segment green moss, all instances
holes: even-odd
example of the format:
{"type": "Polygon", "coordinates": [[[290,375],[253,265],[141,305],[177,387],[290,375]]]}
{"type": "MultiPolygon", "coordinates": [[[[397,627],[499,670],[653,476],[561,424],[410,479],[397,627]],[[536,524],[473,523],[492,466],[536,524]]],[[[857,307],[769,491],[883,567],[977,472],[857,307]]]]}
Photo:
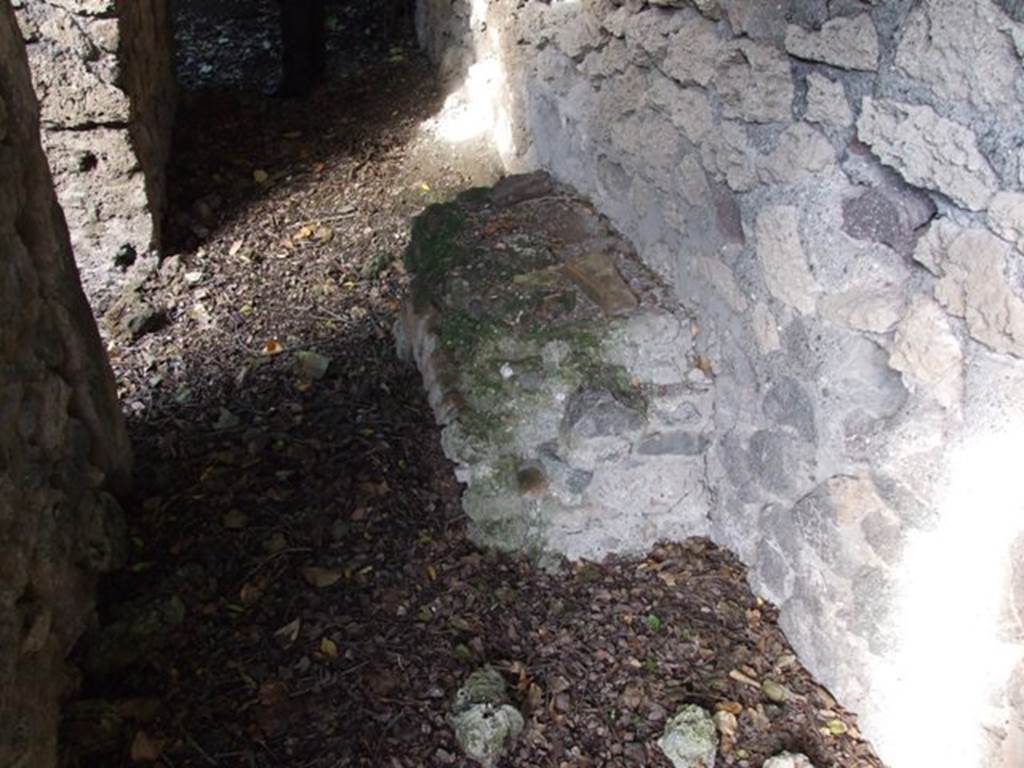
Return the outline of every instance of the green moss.
{"type": "Polygon", "coordinates": [[[465,362],[472,359],[481,346],[499,337],[503,331],[502,325],[491,317],[475,317],[464,311],[448,311],[442,319],[438,334],[440,345],[454,360],[465,362]]]}
{"type": "Polygon", "coordinates": [[[504,441],[509,436],[508,428],[503,418],[496,413],[469,408],[460,412],[459,419],[465,434],[470,440],[479,441],[481,448],[486,448],[498,441],[504,441]]]}
{"type": "Polygon", "coordinates": [[[568,348],[568,353],[561,366],[564,378],[576,385],[585,385],[589,388],[606,390],[626,405],[646,415],[647,403],[641,390],[633,384],[631,377],[623,366],[610,363],[604,360],[599,334],[606,330],[606,325],[601,321],[590,321],[544,327],[539,325],[530,329],[527,334],[534,344],[541,346],[553,341],[564,341],[568,348]]]}
{"type": "Polygon", "coordinates": [[[413,223],[410,244],[404,255],[404,262],[408,271],[414,275],[411,291],[413,303],[417,310],[421,310],[441,293],[447,276],[456,267],[467,260],[468,251],[458,238],[465,228],[464,215],[456,203],[447,203],[429,206],[413,223]]]}

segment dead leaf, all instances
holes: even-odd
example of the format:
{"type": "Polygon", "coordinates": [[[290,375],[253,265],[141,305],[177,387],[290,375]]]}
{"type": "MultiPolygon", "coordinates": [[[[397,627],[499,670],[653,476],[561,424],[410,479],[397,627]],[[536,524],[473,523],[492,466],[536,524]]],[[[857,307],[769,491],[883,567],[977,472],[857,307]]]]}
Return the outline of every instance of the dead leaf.
{"type": "Polygon", "coordinates": [[[322,655],[328,658],[337,658],[339,653],[337,644],[329,638],[325,637],[321,639],[319,646],[319,650],[322,655]]]}
{"type": "Polygon", "coordinates": [[[729,672],[729,678],[735,681],[757,688],[761,687],[759,682],[751,677],[738,670],[734,669],[729,672]]]}
{"type": "MultiPolygon", "coordinates": [[[[382,480],[378,483],[370,482],[363,482],[358,485],[358,494],[364,498],[379,498],[387,496],[390,492],[390,488],[386,480],[382,480]]],[[[374,434],[371,429],[368,436],[374,434]]]]}
{"type": "Polygon", "coordinates": [[[732,741],[735,737],[738,726],[738,721],[736,715],[732,713],[722,710],[720,710],[714,714],[713,720],[717,728],[723,739],[727,742],[732,741]]]}
{"type": "Polygon", "coordinates": [[[257,585],[249,583],[244,583],[241,589],[239,598],[243,605],[249,606],[255,604],[260,598],[262,594],[262,590],[257,585]]]}
{"type": "Polygon", "coordinates": [[[301,628],[301,618],[297,618],[276,630],[273,635],[289,644],[294,643],[298,638],[301,628]]]}
{"type": "Polygon", "coordinates": [[[277,355],[284,351],[284,347],[279,340],[275,338],[271,338],[264,342],[263,349],[262,351],[264,355],[271,356],[277,355]]]}
{"type": "Polygon", "coordinates": [[[657,573],[658,578],[663,581],[664,584],[669,587],[675,587],[677,584],[677,578],[675,574],[668,572],[663,571],[657,573]]]}
{"type": "Polygon", "coordinates": [[[261,169],[255,169],[253,172],[253,178],[256,183],[261,185],[266,183],[269,179],[269,174],[265,170],[261,169]]]}
{"type": "Polygon", "coordinates": [[[270,554],[276,554],[286,549],[288,545],[287,539],[283,533],[276,532],[269,538],[263,542],[263,546],[270,554]]]}
{"type": "Polygon", "coordinates": [[[633,710],[638,708],[644,699],[644,691],[640,686],[632,685],[627,685],[624,689],[620,697],[620,701],[625,708],[633,710]]]}
{"type": "Polygon", "coordinates": [[[130,757],[133,762],[154,762],[158,760],[162,751],[164,744],[164,740],[156,740],[151,738],[143,731],[138,731],[133,739],[130,750],[130,757]]]}
{"type": "Polygon", "coordinates": [[[223,523],[226,529],[237,530],[245,528],[248,520],[246,515],[238,509],[231,509],[223,516],[223,523]]]}
{"type": "Polygon", "coordinates": [[[729,700],[720,701],[715,704],[716,711],[726,712],[734,715],[738,715],[742,712],[744,708],[742,704],[738,702],[729,700]]]}
{"type": "Polygon", "coordinates": [[[544,698],[543,689],[536,683],[531,683],[527,689],[526,698],[527,709],[531,711],[539,710],[543,705],[544,698]]]}
{"type": "Polygon", "coordinates": [[[260,685],[258,693],[258,699],[261,705],[268,707],[275,706],[282,703],[288,699],[288,690],[287,686],[284,682],[277,680],[269,680],[260,685]]]}
{"type": "Polygon", "coordinates": [[[821,729],[823,734],[827,735],[838,736],[846,734],[848,730],[848,728],[844,722],[838,719],[833,719],[826,723],[825,728],[821,729]]]}
{"type": "Polygon", "coordinates": [[[239,253],[242,248],[244,244],[244,239],[238,239],[233,242],[229,249],[229,256],[235,256],[239,253]]]}
{"type": "Polygon", "coordinates": [[[314,566],[308,566],[301,569],[303,577],[311,586],[318,588],[324,588],[329,587],[335,584],[343,578],[343,574],[341,571],[314,566]]]}

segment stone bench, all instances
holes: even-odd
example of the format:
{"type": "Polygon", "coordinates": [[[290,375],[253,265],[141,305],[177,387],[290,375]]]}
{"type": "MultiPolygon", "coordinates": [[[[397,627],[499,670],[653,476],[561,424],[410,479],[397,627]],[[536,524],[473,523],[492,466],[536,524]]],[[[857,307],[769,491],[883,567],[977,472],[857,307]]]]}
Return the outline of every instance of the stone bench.
{"type": "Polygon", "coordinates": [[[465,486],[463,505],[478,541],[501,549],[589,558],[644,549],[658,540],[706,534],[710,498],[705,482],[705,456],[712,419],[712,380],[692,347],[696,324],[654,274],[640,263],[630,245],[584,200],[543,173],[507,177],[492,189],[471,190],[452,202],[429,207],[415,222],[405,262],[413,280],[396,329],[400,350],[419,365],[436,419],[443,426],[442,445],[465,486]]]}

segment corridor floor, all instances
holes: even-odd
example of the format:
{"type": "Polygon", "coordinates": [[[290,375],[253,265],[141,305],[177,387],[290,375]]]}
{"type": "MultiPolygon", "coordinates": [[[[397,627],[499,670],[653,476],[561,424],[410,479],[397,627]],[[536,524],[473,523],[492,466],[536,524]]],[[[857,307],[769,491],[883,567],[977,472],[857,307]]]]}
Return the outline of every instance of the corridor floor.
{"type": "MultiPolygon", "coordinates": [[[[129,567],[103,585],[101,625],[80,644],[76,660],[83,671],[80,699],[66,709],[67,764],[304,768],[465,766],[446,718],[455,689],[478,666],[489,662],[504,674],[528,727],[504,761],[507,766],[669,766],[655,743],[669,717],[686,702],[724,713],[720,765],[755,766],[783,749],[806,753],[819,767],[879,767],[851,718],[800,668],[775,623],[776,611],[750,594],[738,561],[704,541],[662,545],[643,558],[538,571],[521,560],[480,550],[466,537],[457,484],[442,452],[417,372],[395,358],[390,331],[407,280],[400,261],[412,217],[428,203],[495,176],[484,153],[462,161],[420,128],[444,103],[426,61],[410,45],[384,40],[369,3],[331,4],[336,66],[331,81],[305,101],[275,101],[259,93],[273,76],[274,40],[248,25],[181,19],[183,56],[211,56],[186,76],[171,178],[170,250],[158,267],[102,320],[136,448],[136,499],[129,511],[129,567]],[[218,55],[232,76],[218,82],[218,55]]],[[[210,3],[182,2],[183,14],[202,14],[210,3]]],[[[273,5],[256,3],[255,19],[271,18],[273,5]]]]}

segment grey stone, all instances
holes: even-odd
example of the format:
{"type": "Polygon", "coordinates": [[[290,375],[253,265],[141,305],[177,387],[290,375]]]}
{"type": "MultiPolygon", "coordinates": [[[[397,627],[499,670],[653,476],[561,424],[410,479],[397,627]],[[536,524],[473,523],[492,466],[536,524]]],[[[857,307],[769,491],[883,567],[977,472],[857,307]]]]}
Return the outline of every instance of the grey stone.
{"type": "Polygon", "coordinates": [[[895,639],[889,626],[891,611],[896,602],[894,592],[896,586],[884,569],[878,567],[868,566],[860,569],[853,580],[853,593],[854,601],[851,627],[856,634],[867,640],[869,649],[875,654],[883,655],[892,650],[895,639]]]}
{"type": "Polygon", "coordinates": [[[731,0],[727,7],[728,20],[735,33],[746,35],[754,39],[770,41],[781,45],[788,25],[788,16],[794,9],[792,0],[777,0],[771,3],[766,3],[761,0],[731,0]]]}
{"type": "Polygon", "coordinates": [[[987,212],[990,224],[995,232],[1005,239],[1015,244],[1019,250],[1024,251],[1024,193],[1017,192],[1001,191],[993,197],[987,212]]]}
{"type": "Polygon", "coordinates": [[[656,743],[675,768],[714,768],[718,745],[718,735],[713,719],[706,711],[695,705],[685,705],[667,723],[663,734],[656,743]]]}
{"type": "Polygon", "coordinates": [[[933,264],[941,278],[935,286],[935,298],[952,314],[964,318],[971,336],[997,352],[1024,357],[1024,301],[1011,285],[1006,272],[1016,253],[1005,242],[986,230],[978,228],[962,229],[947,222],[940,222],[932,228],[915,256],[933,264]]]}
{"type": "Polygon", "coordinates": [[[682,86],[668,77],[653,74],[649,90],[646,95],[652,106],[666,113],[674,125],[692,142],[699,142],[714,128],[714,119],[710,100],[706,91],[700,88],[682,86]]]}
{"type": "Polygon", "coordinates": [[[717,64],[714,84],[722,104],[723,117],[758,123],[785,121],[791,118],[794,93],[789,64],[785,57],[774,47],[748,41],[741,41],[725,52],[717,64]]]}
{"type": "Polygon", "coordinates": [[[823,561],[833,566],[842,553],[842,547],[837,522],[837,514],[832,497],[827,486],[820,486],[811,493],[800,499],[792,508],[792,515],[803,544],[807,545],[823,561]]]}
{"type": "Polygon", "coordinates": [[[747,299],[736,283],[735,277],[727,265],[718,258],[708,257],[701,257],[697,264],[698,272],[725,300],[735,311],[742,312],[747,309],[747,299]]]}
{"type": "Polygon", "coordinates": [[[762,303],[758,303],[754,308],[752,315],[752,323],[756,341],[762,354],[766,355],[781,350],[781,344],[777,322],[768,307],[762,303]]]}
{"type": "Polygon", "coordinates": [[[811,32],[796,26],[790,26],[787,30],[785,40],[786,49],[790,54],[807,60],[818,61],[842,68],[858,70],[876,70],[878,65],[879,51],[878,33],[869,14],[863,14],[852,17],[841,17],[829,20],[816,32],[811,32]]]}
{"type": "Polygon", "coordinates": [[[743,246],[746,241],[742,220],[742,214],[734,194],[725,186],[718,184],[710,185],[710,194],[714,204],[717,225],[719,232],[726,242],[743,246]]]}
{"type": "Polygon", "coordinates": [[[798,440],[785,433],[767,430],[760,430],[751,436],[748,449],[748,459],[751,472],[765,490],[783,497],[787,496],[806,484],[812,475],[806,451],[802,449],[798,440]]]}
{"type": "Polygon", "coordinates": [[[823,296],[819,301],[818,307],[823,316],[832,321],[853,329],[881,334],[891,331],[904,315],[906,304],[906,299],[903,291],[896,287],[876,289],[852,289],[841,294],[823,296]]]}
{"type": "Polygon", "coordinates": [[[993,9],[991,3],[950,0],[929,0],[915,7],[902,24],[895,59],[896,66],[911,77],[926,84],[946,103],[970,103],[983,110],[993,110],[1005,120],[1016,114],[1020,96],[1020,61],[1000,27],[1008,26],[993,9]]]}
{"type": "Polygon", "coordinates": [[[1024,23],[1024,0],[996,0],[997,5],[1004,10],[1011,19],[1019,23],[1024,23]]]}
{"type": "Polygon", "coordinates": [[[895,370],[901,372],[905,386],[912,391],[922,390],[922,394],[937,401],[946,408],[955,408],[963,397],[963,355],[959,341],[953,333],[947,317],[935,302],[920,296],[912,305],[906,317],[896,329],[889,364],[895,370]]]}
{"type": "Polygon", "coordinates": [[[709,441],[706,436],[696,433],[681,431],[679,432],[657,433],[643,438],[637,446],[637,452],[642,455],[677,455],[696,456],[702,454],[708,447],[709,441]]]}
{"type": "Polygon", "coordinates": [[[897,519],[876,509],[866,516],[862,523],[862,528],[865,539],[882,561],[891,566],[898,565],[906,539],[905,532],[897,519]]]}
{"type": "Polygon", "coordinates": [[[678,316],[664,310],[642,308],[627,318],[610,323],[608,334],[602,344],[602,353],[609,362],[623,367],[631,379],[641,384],[660,385],[673,385],[685,380],[692,367],[686,359],[686,352],[692,344],[692,339],[678,316]]]}
{"type": "Polygon", "coordinates": [[[782,604],[791,596],[793,587],[792,583],[795,577],[792,560],[781,552],[768,538],[762,538],[758,544],[752,572],[752,579],[758,590],[763,590],[770,599],[778,604],[782,604]]]}
{"type": "Polygon", "coordinates": [[[750,143],[744,125],[734,121],[723,121],[701,141],[701,156],[704,166],[709,172],[725,182],[732,189],[738,192],[748,191],[755,187],[758,181],[755,165],[756,152],[750,143]]]}
{"type": "Polygon", "coordinates": [[[759,179],[766,184],[787,184],[795,182],[806,176],[816,174],[832,167],[835,162],[835,153],[831,144],[817,129],[805,123],[796,123],[782,132],[771,152],[759,158],[757,163],[759,179]]]}
{"type": "Polygon", "coordinates": [[[525,723],[520,713],[509,704],[504,680],[498,672],[489,665],[472,674],[457,692],[453,703],[451,721],[457,743],[466,755],[486,768],[495,768],[502,756],[523,730],[525,723]]]}
{"type": "Polygon", "coordinates": [[[498,705],[508,703],[508,696],[505,682],[500,672],[488,665],[472,673],[456,693],[452,706],[453,712],[457,714],[479,704],[487,704],[498,705]]]}
{"type": "Polygon", "coordinates": [[[599,437],[619,436],[641,429],[647,421],[642,414],[622,403],[606,390],[587,390],[572,396],[568,403],[563,423],[565,430],[573,437],[585,439],[599,437]]]}
{"type": "Polygon", "coordinates": [[[668,54],[661,66],[662,71],[681,85],[706,87],[713,84],[721,97],[723,116],[752,122],[774,122],[790,119],[794,91],[788,62],[783,54],[774,47],[748,40],[724,41],[718,36],[714,23],[698,16],[684,25],[669,41],[668,54]]]}
{"type": "Polygon", "coordinates": [[[853,121],[853,113],[845,94],[845,89],[841,82],[835,81],[817,73],[810,73],[807,77],[807,109],[804,117],[809,121],[831,126],[844,127],[851,125],[853,121]]]}
{"type": "Polygon", "coordinates": [[[815,411],[814,404],[801,385],[793,378],[784,376],[773,380],[762,402],[762,408],[765,416],[774,423],[791,428],[802,438],[809,442],[815,442],[817,438],[817,430],[815,424],[815,411]]]}
{"type": "Polygon", "coordinates": [[[765,207],[759,215],[756,223],[757,253],[768,288],[777,299],[803,313],[814,311],[818,289],[803,249],[799,231],[799,212],[795,207],[787,206],[765,207]]]}
{"type": "Polygon", "coordinates": [[[979,151],[975,135],[965,126],[939,116],[932,108],[866,97],[863,102],[861,115],[857,122],[858,135],[883,162],[897,170],[909,183],[938,191],[971,210],[984,210],[999,186],[990,164],[979,151]]]}

